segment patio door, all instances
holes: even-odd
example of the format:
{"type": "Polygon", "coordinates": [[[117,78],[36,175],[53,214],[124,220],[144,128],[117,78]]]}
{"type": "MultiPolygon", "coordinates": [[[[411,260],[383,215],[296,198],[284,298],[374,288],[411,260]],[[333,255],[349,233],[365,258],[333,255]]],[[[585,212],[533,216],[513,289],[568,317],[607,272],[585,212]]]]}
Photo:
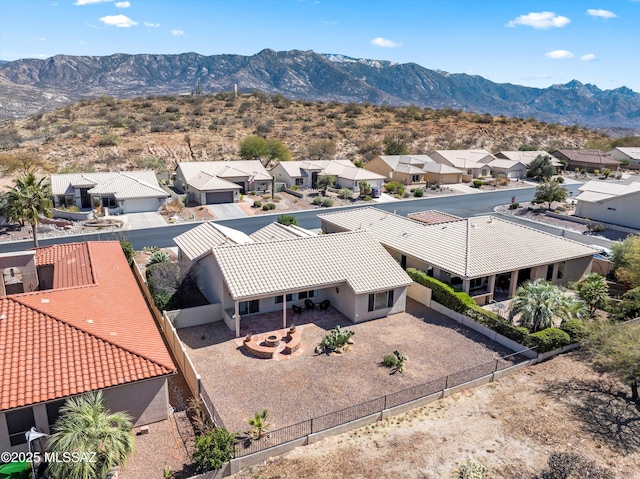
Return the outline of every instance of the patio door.
{"type": "Polygon", "coordinates": [[[259,311],[259,300],[253,300],[249,301],[239,302],[239,314],[244,315],[258,313],[259,311]]]}

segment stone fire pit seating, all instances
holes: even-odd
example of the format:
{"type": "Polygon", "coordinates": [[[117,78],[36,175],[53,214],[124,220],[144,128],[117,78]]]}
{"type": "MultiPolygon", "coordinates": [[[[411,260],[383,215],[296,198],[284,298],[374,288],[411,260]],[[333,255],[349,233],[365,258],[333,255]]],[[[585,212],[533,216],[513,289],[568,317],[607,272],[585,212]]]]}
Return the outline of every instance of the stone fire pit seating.
{"type": "Polygon", "coordinates": [[[301,344],[301,332],[299,328],[290,328],[254,335],[248,335],[244,341],[244,346],[247,352],[253,356],[262,359],[272,359],[276,353],[288,355],[298,350],[301,344]]]}

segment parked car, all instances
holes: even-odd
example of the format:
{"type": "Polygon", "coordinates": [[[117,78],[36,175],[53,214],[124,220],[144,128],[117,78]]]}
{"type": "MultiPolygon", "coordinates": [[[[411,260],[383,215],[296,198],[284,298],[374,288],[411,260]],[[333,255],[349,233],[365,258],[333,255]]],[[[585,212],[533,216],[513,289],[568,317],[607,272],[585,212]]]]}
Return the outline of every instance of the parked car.
{"type": "Polygon", "coordinates": [[[373,187],[371,190],[371,197],[374,198],[379,198],[381,193],[379,188],[373,187]]]}

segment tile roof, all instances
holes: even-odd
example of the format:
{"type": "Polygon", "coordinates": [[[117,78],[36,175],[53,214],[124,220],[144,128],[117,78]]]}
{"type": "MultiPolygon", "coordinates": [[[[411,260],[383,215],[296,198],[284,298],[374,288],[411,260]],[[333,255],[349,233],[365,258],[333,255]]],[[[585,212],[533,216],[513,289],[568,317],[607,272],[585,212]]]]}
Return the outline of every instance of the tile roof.
{"type": "Polygon", "coordinates": [[[113,195],[118,199],[149,198],[166,197],[170,196],[159,186],[154,171],[133,171],[129,172],[108,172],[73,174],[57,174],[51,175],[52,195],[74,195],[74,188],[87,187],[90,194],[105,195],[113,195]]]}
{"type": "Polygon", "coordinates": [[[197,162],[180,162],[177,167],[182,173],[188,184],[192,185],[190,181],[203,172],[213,176],[224,178],[252,177],[257,181],[271,181],[271,176],[259,160],[239,160],[235,161],[219,161],[197,162]]]}
{"type": "Polygon", "coordinates": [[[413,220],[429,224],[437,224],[448,223],[454,221],[459,221],[463,218],[453,215],[452,215],[435,210],[428,210],[426,211],[418,212],[409,214],[408,217],[413,220]]]}
{"type": "Polygon", "coordinates": [[[526,169],[527,165],[519,161],[513,161],[505,159],[496,159],[486,163],[490,168],[507,169],[517,168],[522,169],[522,168],[526,169]]]}
{"type": "Polygon", "coordinates": [[[284,225],[277,222],[273,222],[249,235],[250,238],[256,242],[261,242],[311,236],[316,236],[316,234],[312,232],[294,225],[284,225]]]}
{"type": "Polygon", "coordinates": [[[614,151],[618,151],[622,153],[628,157],[629,159],[640,160],[640,148],[638,147],[618,147],[606,153],[610,154],[614,151]]]}
{"type": "Polygon", "coordinates": [[[242,186],[206,172],[201,172],[190,179],[189,184],[198,190],[205,191],[218,190],[241,189],[242,186]]]}
{"type": "Polygon", "coordinates": [[[59,288],[6,296],[0,299],[0,311],[4,318],[0,320],[0,410],[14,408],[102,388],[173,373],[175,367],[118,242],[113,241],[57,245],[38,249],[36,255],[38,265],[54,264],[54,283],[58,281],[59,288]]]}
{"type": "Polygon", "coordinates": [[[422,168],[425,172],[429,173],[446,174],[464,174],[464,171],[454,167],[445,164],[435,163],[426,163],[422,168]]]}
{"type": "Polygon", "coordinates": [[[398,168],[402,165],[408,165],[412,166],[421,167],[426,163],[433,163],[434,161],[430,156],[426,155],[380,155],[379,158],[396,171],[400,171],[398,168]]]}
{"type": "Polygon", "coordinates": [[[562,162],[561,162],[556,158],[549,153],[541,150],[537,151],[521,151],[517,150],[515,151],[501,151],[495,154],[496,158],[500,158],[510,160],[515,162],[519,162],[527,166],[536,158],[541,155],[549,157],[553,166],[562,166],[562,162]]]}
{"type": "Polygon", "coordinates": [[[217,247],[213,249],[213,255],[220,267],[231,296],[236,300],[275,295],[303,289],[323,288],[345,283],[357,294],[391,289],[411,284],[411,280],[397,263],[374,238],[364,232],[346,233],[270,241],[269,242],[217,247]]]}
{"type": "Polygon", "coordinates": [[[254,241],[249,236],[239,231],[223,226],[211,221],[208,221],[197,226],[174,238],[174,242],[190,261],[197,260],[210,253],[213,247],[228,244],[240,244],[254,241]]]}
{"type": "Polygon", "coordinates": [[[488,151],[481,149],[477,149],[475,150],[435,150],[429,153],[429,155],[436,163],[442,163],[442,160],[457,168],[470,169],[478,169],[483,167],[483,164],[495,158],[488,151]]]}
{"type": "Polygon", "coordinates": [[[593,180],[586,183],[579,188],[580,193],[575,199],[580,201],[593,202],[598,202],[631,194],[635,194],[640,192],[640,181],[620,183],[622,182],[601,181],[593,180]]]}
{"type": "Polygon", "coordinates": [[[602,165],[600,166],[613,165],[620,165],[620,162],[609,155],[598,150],[564,149],[558,149],[551,153],[553,155],[559,154],[565,157],[570,161],[583,164],[587,164],[595,166],[602,165]]]}
{"type": "Polygon", "coordinates": [[[450,223],[429,225],[373,208],[360,208],[347,211],[317,215],[323,223],[333,225],[342,231],[367,231],[385,246],[421,260],[438,268],[464,278],[479,277],[593,255],[596,250],[580,243],[527,227],[489,216],[481,216],[450,223]]]}
{"type": "Polygon", "coordinates": [[[309,160],[305,161],[286,161],[278,163],[287,173],[291,177],[301,177],[305,176],[305,170],[314,171],[318,171],[320,175],[331,175],[350,180],[374,180],[387,178],[382,175],[357,167],[350,160],[324,160],[312,161],[309,160]]]}

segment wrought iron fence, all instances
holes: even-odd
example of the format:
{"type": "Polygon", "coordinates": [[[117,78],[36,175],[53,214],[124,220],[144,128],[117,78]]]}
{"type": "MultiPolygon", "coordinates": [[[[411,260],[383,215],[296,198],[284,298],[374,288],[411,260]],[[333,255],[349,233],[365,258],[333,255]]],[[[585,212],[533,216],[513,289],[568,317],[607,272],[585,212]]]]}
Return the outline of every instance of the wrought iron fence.
{"type": "MultiPolygon", "coordinates": [[[[268,432],[258,439],[248,437],[235,445],[235,458],[245,456],[287,443],[306,436],[342,425],[424,397],[476,380],[528,360],[522,353],[536,348],[530,348],[440,378],[415,386],[367,401],[336,411],[272,431],[268,432]]],[[[223,424],[221,419],[215,419],[218,414],[204,389],[202,395],[206,405],[215,416],[214,420],[219,427],[223,424]]]]}
{"type": "Polygon", "coordinates": [[[200,396],[203,403],[209,414],[209,416],[213,421],[216,427],[223,428],[225,427],[223,421],[205,389],[200,386],[200,396]]]}

